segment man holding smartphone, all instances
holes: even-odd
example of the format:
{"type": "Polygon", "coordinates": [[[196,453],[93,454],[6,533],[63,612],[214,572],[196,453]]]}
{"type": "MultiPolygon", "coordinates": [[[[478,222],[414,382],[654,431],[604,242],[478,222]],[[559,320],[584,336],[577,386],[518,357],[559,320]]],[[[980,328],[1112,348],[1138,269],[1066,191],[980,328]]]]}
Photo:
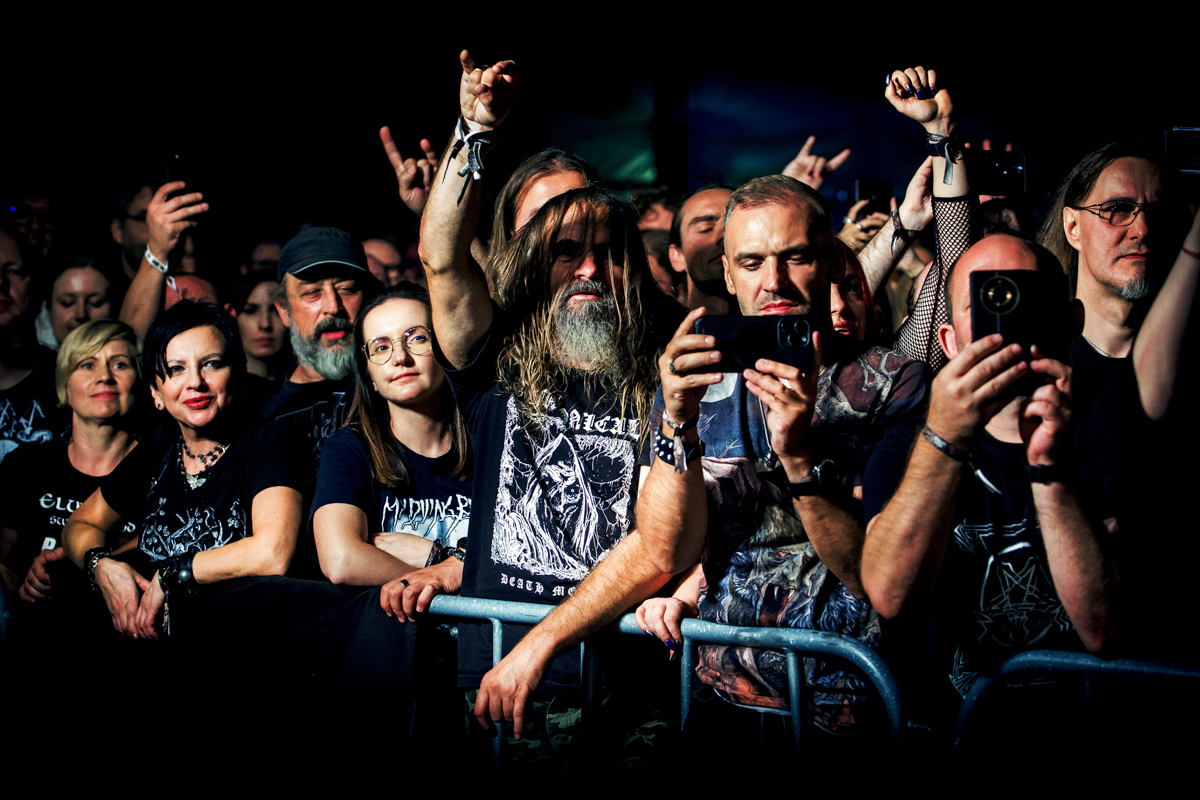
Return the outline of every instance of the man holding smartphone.
{"type": "MultiPolygon", "coordinates": [[[[637,507],[638,527],[596,567],[576,592],[526,638],[564,648],[645,598],[650,576],[694,569],[675,591],[703,619],[730,624],[805,627],[855,636],[872,646],[880,643],[881,621],[867,602],[858,572],[865,525],[899,481],[928,389],[924,364],[833,333],[829,304],[835,234],[824,202],[816,192],[786,175],[757,178],[733,193],[725,207],[725,282],[744,316],[805,315],[813,332],[814,366],[806,373],[782,363],[759,359],[752,370],[725,375],[710,371],[721,359],[713,338],[691,333],[703,308],[689,314],[659,360],[662,390],[651,418],[657,434],[641,453],[643,483],[637,507]]],[[[699,677],[711,690],[693,706],[686,728],[701,737],[712,733],[750,753],[788,738],[781,727],[764,742],[759,721],[783,721],[777,712],[788,707],[786,665],[781,654],[744,648],[702,647],[699,677]],[[729,735],[744,725],[750,736],[729,735]]],[[[846,671],[810,659],[805,668],[815,692],[808,717],[827,730],[846,732],[882,727],[882,711],[861,679],[846,671]]],[[[507,658],[506,686],[495,687],[519,707],[526,683],[536,684],[543,666],[524,649],[507,658]]],[[[672,651],[678,637],[663,636],[672,651]]]]}
{"type": "MultiPolygon", "coordinates": [[[[948,677],[930,690],[934,721],[951,730],[962,699],[981,675],[990,674],[1009,656],[1034,647],[1102,651],[1111,647],[1114,629],[1115,578],[1106,539],[1084,511],[1074,491],[1071,470],[1072,369],[1059,361],[1044,357],[1035,344],[1031,354],[996,333],[974,340],[972,318],[971,274],[985,270],[1062,272],[1057,260],[1046,249],[1008,235],[994,235],[972,246],[951,270],[946,287],[950,321],[939,327],[939,341],[949,361],[932,383],[928,416],[897,492],[868,527],[863,551],[862,580],[873,609],[889,620],[929,609],[935,625],[940,674],[948,677]],[[1018,380],[1027,375],[1039,378],[1030,396],[1017,396],[1018,380]]],[[[1026,694],[1035,704],[1043,699],[1026,694]]]]}

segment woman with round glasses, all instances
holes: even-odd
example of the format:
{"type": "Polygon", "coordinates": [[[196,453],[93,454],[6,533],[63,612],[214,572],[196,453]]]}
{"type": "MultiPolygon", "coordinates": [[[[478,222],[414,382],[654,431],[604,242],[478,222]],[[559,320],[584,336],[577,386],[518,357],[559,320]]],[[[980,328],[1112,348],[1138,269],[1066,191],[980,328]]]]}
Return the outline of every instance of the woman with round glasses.
{"type": "Polygon", "coordinates": [[[428,293],[405,281],[376,298],[360,313],[355,327],[356,359],[356,394],[345,426],[327,440],[322,451],[311,520],[322,571],[335,584],[364,587],[383,586],[380,603],[384,610],[404,622],[426,608],[434,595],[459,591],[471,501],[471,453],[466,431],[442,371],[434,358],[428,293]]]}

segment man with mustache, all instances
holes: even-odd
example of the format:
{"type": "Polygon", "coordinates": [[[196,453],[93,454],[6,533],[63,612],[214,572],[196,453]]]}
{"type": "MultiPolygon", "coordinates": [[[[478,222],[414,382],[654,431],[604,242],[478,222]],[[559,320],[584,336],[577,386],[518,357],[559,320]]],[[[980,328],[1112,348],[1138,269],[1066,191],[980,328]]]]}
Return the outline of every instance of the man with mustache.
{"type": "MultiPolygon", "coordinates": [[[[638,232],[636,210],[601,187],[583,185],[552,197],[516,229],[509,245],[491,254],[495,296],[506,298],[502,307],[493,302],[483,270],[469,256],[475,234],[492,132],[508,114],[518,90],[512,61],[478,69],[464,51],[459,96],[461,116],[422,217],[421,254],[431,296],[437,355],[472,435],[475,449],[473,509],[461,593],[467,596],[558,605],[575,593],[578,583],[634,528],[638,448],[647,437],[658,373],[655,361],[683,313],[655,284],[638,232]]],[[[512,733],[527,740],[511,751],[538,761],[554,751],[553,761],[571,760],[566,743],[578,729],[580,664],[577,650],[547,655],[529,724],[519,724],[512,733]]],[[[520,642],[528,627],[506,625],[503,644],[513,654],[493,671],[491,625],[464,621],[459,623],[459,681],[482,726],[506,718],[496,690],[511,666],[524,658],[520,642]]],[[[402,598],[405,614],[426,610],[430,595],[406,587],[402,598]]],[[[657,589],[669,576],[656,574],[647,578],[657,589]]]]}
{"type": "Polygon", "coordinates": [[[267,398],[260,412],[265,419],[283,420],[300,425],[318,455],[325,438],[342,425],[351,398],[353,382],[351,374],[354,362],[353,326],[360,308],[369,300],[367,293],[377,285],[369,272],[363,246],[346,231],[327,227],[310,227],[301,231],[284,246],[278,267],[279,288],[275,306],[288,330],[298,365],[277,393],[267,398]]]}

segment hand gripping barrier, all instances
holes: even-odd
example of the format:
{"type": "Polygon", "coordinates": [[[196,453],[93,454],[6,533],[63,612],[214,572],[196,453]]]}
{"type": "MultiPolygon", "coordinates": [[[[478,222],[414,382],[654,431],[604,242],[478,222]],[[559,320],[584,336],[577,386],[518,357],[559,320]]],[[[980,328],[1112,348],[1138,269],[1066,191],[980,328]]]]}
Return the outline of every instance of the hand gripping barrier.
{"type": "MultiPolygon", "coordinates": [[[[827,656],[845,661],[862,673],[874,686],[884,704],[894,742],[899,743],[905,726],[901,696],[894,675],[878,654],[855,639],[831,633],[800,629],[727,626],[689,618],[680,624],[683,635],[680,696],[681,706],[681,724],[686,720],[691,698],[691,679],[694,669],[697,644],[721,644],[783,651],[787,658],[794,748],[799,749],[802,726],[802,655],[827,656]]],[[[535,625],[551,612],[555,606],[440,595],[432,600],[429,612],[440,616],[490,620],[493,628],[493,665],[501,660],[503,649],[503,623],[535,625]]],[[[593,648],[586,639],[581,645],[584,697],[584,720],[595,719],[599,674],[593,648]]],[[[645,636],[632,614],[626,614],[611,627],[624,634],[645,636]]],[[[503,736],[496,739],[497,758],[503,736]]]]}
{"type": "Polygon", "coordinates": [[[964,700],[957,722],[956,744],[962,744],[967,733],[978,726],[979,710],[985,700],[993,695],[995,688],[1035,677],[1072,676],[1086,677],[1095,676],[1112,676],[1200,680],[1200,669],[1149,661],[1130,659],[1104,660],[1086,653],[1050,650],[1032,650],[1007,658],[992,678],[982,677],[977,679],[964,700]]]}

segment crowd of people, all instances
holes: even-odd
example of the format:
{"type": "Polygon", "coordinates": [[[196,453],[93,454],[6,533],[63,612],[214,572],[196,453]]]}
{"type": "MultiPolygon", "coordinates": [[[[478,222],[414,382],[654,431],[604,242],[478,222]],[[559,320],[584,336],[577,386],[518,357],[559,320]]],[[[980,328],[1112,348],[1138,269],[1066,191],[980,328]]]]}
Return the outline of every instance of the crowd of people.
{"type": "MultiPolygon", "coordinates": [[[[0,228],[0,539],[4,691],[39,678],[97,701],[116,687],[174,703],[179,717],[337,700],[337,718],[386,726],[396,747],[490,765],[495,725],[506,722],[506,768],[552,773],[606,764],[640,771],[720,739],[725,754],[784,754],[791,740],[786,656],[750,646],[702,645],[694,675],[678,675],[682,620],[819,630],[852,638],[877,651],[897,675],[920,748],[948,746],[965,695],[1012,655],[1037,648],[1192,664],[1195,650],[1176,620],[1196,548],[1179,517],[1195,423],[1182,400],[1200,264],[1200,218],[1172,167],[1149,145],[1119,140],[1084,156],[1063,181],[1038,231],[1019,205],[975,190],[954,102],[934,71],[916,67],[889,73],[883,100],[912,121],[913,178],[888,213],[856,204],[838,221],[819,188],[850,153],[821,158],[811,137],[784,171],[736,186],[708,185],[682,198],[660,190],[621,199],[586,160],[558,148],[533,154],[508,176],[494,176],[488,158],[521,89],[514,62],[478,65],[462,52],[457,126],[441,154],[423,139],[420,158],[403,158],[387,127],[379,131],[405,206],[420,219],[419,245],[307,225],[284,243],[256,242],[230,292],[198,274],[194,240],[209,203],[181,181],[137,187],[119,202],[110,227],[120,257],[58,253],[29,197],[0,228]],[[442,594],[555,606],[540,625],[507,625],[497,665],[490,622],[430,616],[431,599],[442,594]],[[580,643],[631,610],[647,638],[612,637],[602,648],[599,723],[583,729],[580,643]],[[678,680],[694,682],[690,713],[678,734],[678,680]],[[488,238],[481,223],[487,186],[502,181],[488,238]],[[793,348],[778,331],[800,320],[807,345],[793,348]],[[720,335],[722,318],[771,334],[720,335]]],[[[1145,726],[1132,696],[1189,699],[1187,685],[1139,687],[1063,678],[1018,687],[987,735],[999,740],[1128,734],[1145,726]]],[[[844,663],[804,658],[805,751],[851,758],[886,741],[889,724],[873,684],[844,663]]]]}

